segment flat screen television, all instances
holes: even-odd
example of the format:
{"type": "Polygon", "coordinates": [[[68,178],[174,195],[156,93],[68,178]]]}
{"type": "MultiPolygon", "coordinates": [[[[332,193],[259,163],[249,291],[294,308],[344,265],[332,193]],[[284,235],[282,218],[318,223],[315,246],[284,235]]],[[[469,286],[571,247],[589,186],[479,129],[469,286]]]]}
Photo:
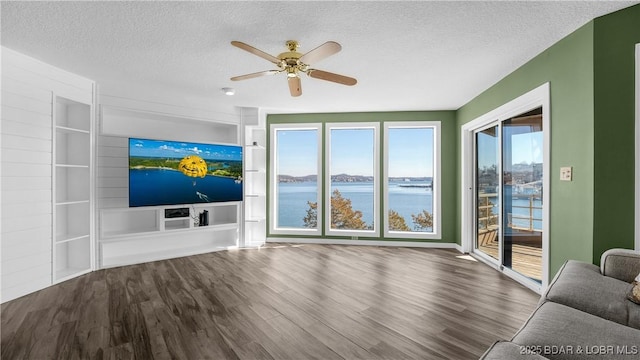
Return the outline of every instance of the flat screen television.
{"type": "Polygon", "coordinates": [[[242,171],[242,147],[236,145],[195,143],[189,142],[129,138],[129,207],[169,205],[186,205],[200,203],[239,201],[243,200],[242,171]]]}

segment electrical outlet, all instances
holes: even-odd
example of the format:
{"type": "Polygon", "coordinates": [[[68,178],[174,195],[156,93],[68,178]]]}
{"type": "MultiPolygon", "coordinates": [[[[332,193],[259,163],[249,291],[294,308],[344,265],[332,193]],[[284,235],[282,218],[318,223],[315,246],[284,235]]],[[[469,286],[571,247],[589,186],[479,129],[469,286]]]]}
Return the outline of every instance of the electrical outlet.
{"type": "Polygon", "coordinates": [[[572,167],[561,167],[560,170],[560,180],[563,181],[572,181],[572,167]]]}

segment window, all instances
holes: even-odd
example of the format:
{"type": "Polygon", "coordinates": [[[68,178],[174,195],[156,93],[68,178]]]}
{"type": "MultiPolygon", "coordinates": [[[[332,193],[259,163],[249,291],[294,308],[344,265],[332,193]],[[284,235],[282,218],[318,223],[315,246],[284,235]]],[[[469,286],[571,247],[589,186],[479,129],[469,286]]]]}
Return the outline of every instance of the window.
{"type": "Polygon", "coordinates": [[[326,211],[325,218],[330,220],[325,225],[327,235],[368,236],[379,236],[379,226],[376,221],[378,217],[379,192],[377,187],[379,162],[379,152],[377,144],[379,123],[339,123],[327,125],[327,141],[326,154],[328,173],[325,181],[327,188],[325,196],[326,211]]]}
{"type": "Polygon", "coordinates": [[[431,122],[386,122],[384,128],[384,212],[385,237],[408,238],[434,238],[439,237],[439,185],[438,181],[439,161],[438,153],[439,133],[439,123],[431,122]]]}
{"type": "Polygon", "coordinates": [[[282,234],[300,234],[304,235],[319,234],[321,228],[316,214],[321,213],[322,204],[319,200],[321,196],[320,180],[322,175],[321,160],[321,124],[289,125],[282,125],[272,125],[272,134],[271,161],[272,167],[271,192],[272,196],[271,227],[272,231],[282,234]]]}
{"type": "Polygon", "coordinates": [[[440,210],[440,122],[415,121],[411,122],[379,121],[375,122],[334,122],[306,124],[270,124],[270,235],[334,236],[343,238],[436,239],[441,238],[440,210]]]}

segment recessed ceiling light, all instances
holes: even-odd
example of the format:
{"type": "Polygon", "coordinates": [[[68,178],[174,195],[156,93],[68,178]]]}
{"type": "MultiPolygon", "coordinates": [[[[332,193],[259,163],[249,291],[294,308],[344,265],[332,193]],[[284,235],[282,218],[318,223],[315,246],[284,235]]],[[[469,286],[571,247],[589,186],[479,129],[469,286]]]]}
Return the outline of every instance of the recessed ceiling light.
{"type": "Polygon", "coordinates": [[[235,94],[235,89],[233,88],[225,87],[221,89],[222,93],[223,91],[225,95],[231,96],[235,94]]]}

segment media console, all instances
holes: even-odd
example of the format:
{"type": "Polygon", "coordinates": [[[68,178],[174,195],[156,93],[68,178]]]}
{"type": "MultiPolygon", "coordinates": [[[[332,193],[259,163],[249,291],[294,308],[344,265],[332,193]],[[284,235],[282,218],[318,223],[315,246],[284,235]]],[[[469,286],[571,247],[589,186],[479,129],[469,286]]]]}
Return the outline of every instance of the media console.
{"type": "Polygon", "coordinates": [[[111,267],[197,254],[220,250],[224,250],[238,246],[239,234],[241,202],[227,202],[221,203],[194,204],[188,207],[150,207],[101,209],[99,215],[100,226],[99,257],[100,268],[111,267]],[[207,225],[202,224],[202,214],[207,214],[207,225]]]}

